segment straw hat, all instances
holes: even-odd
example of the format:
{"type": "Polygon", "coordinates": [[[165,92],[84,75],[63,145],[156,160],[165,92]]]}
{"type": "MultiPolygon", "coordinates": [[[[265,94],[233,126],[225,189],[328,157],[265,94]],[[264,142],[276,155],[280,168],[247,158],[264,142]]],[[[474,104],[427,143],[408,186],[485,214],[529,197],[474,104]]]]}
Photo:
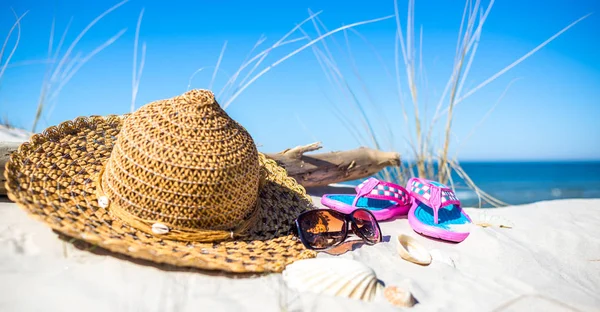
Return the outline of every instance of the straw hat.
{"type": "Polygon", "coordinates": [[[5,171],[6,183],[9,198],[36,218],[62,234],[129,256],[172,265],[238,272],[279,272],[288,264],[296,260],[316,256],[315,252],[306,249],[290,232],[296,215],[312,207],[304,188],[286,174],[285,170],[259,152],[252,138],[245,128],[229,117],[216,101],[212,92],[205,90],[193,90],[174,98],[152,102],[125,116],[81,117],[47,129],[41,134],[37,134],[12,154],[5,171]]]}

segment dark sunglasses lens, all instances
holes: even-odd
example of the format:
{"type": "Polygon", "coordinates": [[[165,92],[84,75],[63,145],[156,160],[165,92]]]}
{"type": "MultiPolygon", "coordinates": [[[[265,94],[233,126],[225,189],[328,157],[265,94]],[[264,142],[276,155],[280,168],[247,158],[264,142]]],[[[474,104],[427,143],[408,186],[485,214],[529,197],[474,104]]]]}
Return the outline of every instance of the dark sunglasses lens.
{"type": "Polygon", "coordinates": [[[347,228],[344,220],[342,216],[326,210],[315,210],[301,216],[298,221],[302,237],[307,245],[315,249],[325,249],[343,241],[346,235],[347,228]]]}
{"type": "Polygon", "coordinates": [[[381,241],[381,234],[379,230],[378,224],[376,220],[372,214],[364,210],[355,210],[352,215],[355,222],[352,224],[353,228],[357,235],[366,240],[370,243],[377,243],[381,241]]]}

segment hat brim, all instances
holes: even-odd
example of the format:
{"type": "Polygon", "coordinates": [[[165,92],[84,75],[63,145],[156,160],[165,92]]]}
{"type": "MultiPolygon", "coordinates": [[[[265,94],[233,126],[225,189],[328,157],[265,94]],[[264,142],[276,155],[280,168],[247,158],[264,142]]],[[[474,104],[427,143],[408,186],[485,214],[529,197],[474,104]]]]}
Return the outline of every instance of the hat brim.
{"type": "Polygon", "coordinates": [[[315,257],[315,251],[307,250],[291,232],[293,221],[301,212],[311,209],[311,200],[301,185],[287,175],[285,169],[263,155],[259,155],[261,167],[265,172],[266,180],[259,192],[261,206],[259,219],[244,240],[229,241],[217,243],[199,243],[161,239],[138,230],[113,217],[107,210],[99,206],[96,197],[94,179],[110,155],[125,116],[81,117],[46,129],[43,133],[34,135],[29,142],[24,143],[11,156],[5,170],[6,186],[9,198],[35,218],[47,224],[51,228],[67,236],[84,241],[108,250],[135,258],[178,266],[234,272],[281,272],[287,264],[300,259],[315,257]]]}

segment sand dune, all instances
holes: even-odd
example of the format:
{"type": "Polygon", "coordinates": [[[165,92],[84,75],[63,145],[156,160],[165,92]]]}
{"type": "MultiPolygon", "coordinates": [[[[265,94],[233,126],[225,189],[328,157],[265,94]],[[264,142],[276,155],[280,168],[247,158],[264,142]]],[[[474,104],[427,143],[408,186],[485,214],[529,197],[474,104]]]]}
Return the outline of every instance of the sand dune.
{"type": "MultiPolygon", "coordinates": [[[[473,228],[470,236],[461,244],[451,244],[428,239],[413,232],[405,218],[381,223],[385,241],[374,246],[360,246],[338,257],[354,258],[372,267],[386,285],[408,285],[419,302],[411,311],[600,311],[600,295],[597,290],[600,277],[600,200],[558,200],[492,210],[467,209],[468,214],[477,219],[484,213],[511,223],[513,228],[473,228]],[[391,238],[401,233],[412,235],[437,255],[430,266],[419,266],[401,259],[396,252],[396,243],[391,238]]],[[[0,206],[0,299],[0,311],[271,311],[391,311],[396,309],[379,297],[373,304],[341,298],[298,293],[286,288],[279,273],[256,277],[236,277],[215,272],[197,271],[152,265],[108,253],[102,250],[84,251],[63,240],[41,223],[32,219],[14,204],[5,200],[0,206]]],[[[333,257],[324,252],[318,257],[333,257]]]]}
{"type": "MultiPolygon", "coordinates": [[[[338,256],[358,260],[373,268],[381,281],[388,285],[401,285],[409,288],[420,303],[409,310],[423,311],[600,311],[600,238],[600,200],[558,200],[498,209],[465,209],[476,220],[491,218],[513,228],[474,227],[469,237],[459,245],[432,240],[414,233],[404,218],[380,223],[385,241],[374,246],[354,245],[354,249],[338,256]],[[397,244],[393,238],[402,233],[412,235],[435,255],[432,265],[421,266],[402,260],[396,252],[397,244]]],[[[237,276],[216,272],[181,269],[139,261],[98,249],[84,251],[81,246],[67,242],[40,222],[34,220],[5,197],[0,197],[0,302],[0,311],[259,311],[397,311],[380,296],[372,303],[306,293],[302,294],[287,288],[279,274],[260,276],[237,276]]],[[[0,141],[21,142],[28,139],[28,132],[2,127],[0,141]]],[[[333,192],[331,188],[310,189],[316,206],[320,206],[318,195],[333,192]]],[[[353,193],[353,188],[333,188],[334,192],[353,193]]],[[[321,252],[318,257],[334,257],[321,252]]]]}

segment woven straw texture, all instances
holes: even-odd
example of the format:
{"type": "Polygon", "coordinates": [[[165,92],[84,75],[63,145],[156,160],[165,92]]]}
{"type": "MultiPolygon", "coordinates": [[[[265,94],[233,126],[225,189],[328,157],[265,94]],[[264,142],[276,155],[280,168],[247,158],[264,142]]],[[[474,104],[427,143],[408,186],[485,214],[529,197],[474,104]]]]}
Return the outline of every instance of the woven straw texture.
{"type": "Polygon", "coordinates": [[[33,216],[63,234],[115,252],[142,259],[179,266],[235,272],[281,272],[286,265],[296,260],[315,257],[315,252],[306,249],[291,233],[291,225],[298,214],[311,208],[311,200],[301,185],[287,175],[284,169],[257,151],[253,140],[243,127],[231,119],[218,105],[210,92],[194,90],[181,96],[148,104],[127,116],[81,117],[47,129],[19,147],[6,166],[5,176],[9,198],[33,216]],[[145,227],[155,222],[165,223],[175,233],[227,232],[236,237],[209,242],[195,239],[173,239],[166,235],[154,234],[145,227]],[[105,209],[98,204],[98,194],[108,197],[110,205],[105,209]]]}
{"type": "Polygon", "coordinates": [[[157,101],[144,106],[130,116],[124,124],[102,176],[101,190],[111,201],[111,211],[118,212],[117,216],[131,223],[135,220],[141,222],[140,229],[151,232],[151,223],[159,222],[179,231],[174,238],[188,237],[193,240],[204,239],[211,242],[214,235],[207,235],[205,230],[221,230],[221,236],[227,237],[231,231],[241,230],[257,219],[249,217],[256,213],[260,173],[257,148],[248,132],[221,109],[211,92],[203,90],[194,90],[168,100],[157,101]]]}

